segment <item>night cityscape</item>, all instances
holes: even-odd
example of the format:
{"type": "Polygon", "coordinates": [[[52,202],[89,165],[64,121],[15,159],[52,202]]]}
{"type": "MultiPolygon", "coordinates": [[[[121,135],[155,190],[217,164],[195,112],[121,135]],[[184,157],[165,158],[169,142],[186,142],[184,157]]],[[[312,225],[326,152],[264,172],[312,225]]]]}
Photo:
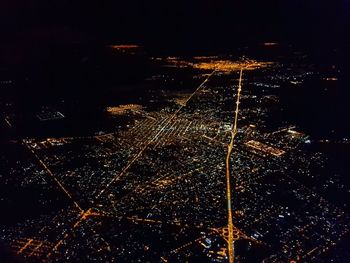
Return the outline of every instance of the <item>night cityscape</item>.
{"type": "Polygon", "coordinates": [[[229,1],[168,1],[132,1],[125,3],[109,1],[91,4],[82,1],[53,3],[38,1],[4,1],[0,14],[0,196],[0,263],[15,262],[240,262],[287,263],[302,262],[350,262],[350,124],[348,116],[350,108],[350,42],[347,35],[350,24],[350,3],[346,0],[329,3],[325,1],[268,1],[264,3],[229,1]]]}

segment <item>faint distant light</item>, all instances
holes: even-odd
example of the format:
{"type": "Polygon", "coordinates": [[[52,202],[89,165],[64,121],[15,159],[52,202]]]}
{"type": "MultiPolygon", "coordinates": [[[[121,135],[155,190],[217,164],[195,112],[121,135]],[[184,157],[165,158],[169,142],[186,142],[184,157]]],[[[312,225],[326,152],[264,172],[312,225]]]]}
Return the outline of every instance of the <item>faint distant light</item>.
{"type": "Polygon", "coordinates": [[[335,77],[329,77],[324,80],[331,81],[336,81],[339,79],[335,77]]]}
{"type": "Polygon", "coordinates": [[[121,45],[109,45],[110,48],[115,49],[121,50],[124,49],[135,49],[140,47],[137,45],[129,44],[131,45],[125,44],[121,45]]]}

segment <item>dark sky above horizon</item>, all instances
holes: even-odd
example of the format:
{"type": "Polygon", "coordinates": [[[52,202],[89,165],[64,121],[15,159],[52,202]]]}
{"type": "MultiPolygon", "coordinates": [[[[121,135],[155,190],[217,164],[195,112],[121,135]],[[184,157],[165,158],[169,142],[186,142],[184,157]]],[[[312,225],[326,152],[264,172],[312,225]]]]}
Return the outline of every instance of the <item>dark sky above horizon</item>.
{"type": "Polygon", "coordinates": [[[32,45],[49,43],[58,44],[83,43],[137,43],[157,47],[181,48],[192,47],[217,48],[229,46],[236,43],[242,43],[254,41],[283,41],[321,45],[334,45],[348,43],[347,35],[350,27],[350,0],[270,0],[262,1],[242,0],[238,1],[234,0],[127,0],[122,1],[112,0],[97,1],[69,0],[52,1],[42,0],[2,0],[0,6],[0,22],[1,46],[32,45]]]}

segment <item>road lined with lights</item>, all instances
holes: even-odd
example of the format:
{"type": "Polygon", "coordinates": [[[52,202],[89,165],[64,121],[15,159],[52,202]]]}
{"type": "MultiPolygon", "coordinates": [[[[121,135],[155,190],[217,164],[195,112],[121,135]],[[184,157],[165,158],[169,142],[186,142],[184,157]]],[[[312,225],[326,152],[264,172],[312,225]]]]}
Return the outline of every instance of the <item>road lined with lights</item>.
{"type": "Polygon", "coordinates": [[[232,263],[234,262],[234,244],[233,231],[234,229],[232,215],[232,208],[231,189],[231,185],[230,162],[230,158],[233,150],[234,144],[234,140],[237,133],[237,127],[239,107],[241,91],[241,86],[243,69],[241,67],[240,72],[238,90],[237,94],[235,114],[234,119],[234,123],[231,130],[231,138],[230,143],[228,147],[226,159],[226,187],[227,201],[228,229],[228,248],[229,262],[232,263]]]}

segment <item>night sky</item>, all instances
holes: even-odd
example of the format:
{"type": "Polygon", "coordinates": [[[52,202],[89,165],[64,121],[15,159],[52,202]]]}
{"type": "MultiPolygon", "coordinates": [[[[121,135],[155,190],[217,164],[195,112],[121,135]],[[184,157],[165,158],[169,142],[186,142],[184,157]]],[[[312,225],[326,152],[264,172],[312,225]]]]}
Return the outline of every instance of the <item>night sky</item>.
{"type": "Polygon", "coordinates": [[[346,0],[277,0],[257,1],[247,0],[243,1],[229,0],[187,0],[147,1],[139,0],[117,1],[113,0],[97,1],[68,0],[54,1],[38,0],[34,1],[20,0],[3,0],[0,5],[0,29],[2,50],[6,50],[7,55],[12,52],[12,59],[16,58],[15,54],[18,46],[22,50],[25,43],[29,48],[37,45],[83,43],[94,44],[117,43],[135,43],[155,48],[170,49],[208,49],[225,48],[242,43],[261,41],[280,41],[316,45],[335,45],[348,43],[347,37],[350,26],[350,1],[346,0]]]}

